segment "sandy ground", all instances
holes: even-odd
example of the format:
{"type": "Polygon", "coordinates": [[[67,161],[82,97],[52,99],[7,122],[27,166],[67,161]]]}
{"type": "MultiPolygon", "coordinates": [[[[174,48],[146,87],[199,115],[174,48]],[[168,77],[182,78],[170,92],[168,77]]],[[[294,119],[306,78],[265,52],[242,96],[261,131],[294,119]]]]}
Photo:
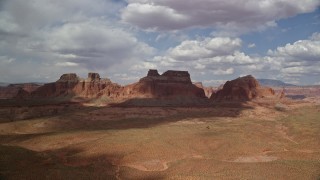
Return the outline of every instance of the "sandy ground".
{"type": "Polygon", "coordinates": [[[19,121],[0,123],[0,149],[4,155],[0,156],[0,177],[8,179],[32,179],[36,177],[42,179],[162,179],[315,179],[320,178],[320,106],[311,102],[282,102],[287,108],[278,110],[274,107],[278,102],[262,101],[254,101],[238,106],[228,105],[196,108],[192,107],[142,107],[138,108],[104,107],[84,109],[64,113],[54,116],[35,118],[19,121]]]}

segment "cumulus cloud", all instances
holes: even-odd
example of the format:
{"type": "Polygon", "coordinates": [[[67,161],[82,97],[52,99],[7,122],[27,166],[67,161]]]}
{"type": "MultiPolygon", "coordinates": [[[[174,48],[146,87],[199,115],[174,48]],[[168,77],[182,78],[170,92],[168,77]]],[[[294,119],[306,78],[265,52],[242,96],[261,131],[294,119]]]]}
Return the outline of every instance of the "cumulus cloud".
{"type": "Polygon", "coordinates": [[[306,1],[294,0],[281,0],[283,1],[271,0],[260,1],[252,0],[230,0],[226,1],[222,0],[201,0],[193,1],[177,0],[173,1],[169,0],[128,0],[128,5],[123,9],[121,17],[123,21],[133,24],[143,29],[158,30],[176,30],[193,27],[213,27],[224,30],[237,31],[261,30],[276,25],[275,21],[281,19],[290,17],[302,13],[312,12],[320,5],[319,1],[310,0],[306,1]]]}
{"type": "Polygon", "coordinates": [[[319,59],[320,55],[320,33],[316,32],[309,39],[303,40],[299,40],[291,44],[287,44],[284,46],[276,48],[276,50],[268,50],[268,54],[274,61],[278,61],[281,65],[281,72],[286,76],[302,76],[303,74],[310,75],[314,74],[315,75],[320,75],[320,63],[319,59]]]}
{"type": "Polygon", "coordinates": [[[183,22],[187,23],[187,16],[180,14],[175,10],[169,7],[165,6],[158,5],[152,4],[130,3],[123,12],[122,14],[122,18],[126,21],[131,22],[141,27],[142,28],[157,30],[160,23],[163,28],[168,29],[172,28],[177,29],[182,27],[184,26],[180,23],[183,22]],[[150,17],[148,18],[140,18],[142,17],[150,17]]]}
{"type": "MultiPolygon", "coordinates": [[[[242,66],[253,66],[255,63],[259,62],[259,58],[253,58],[240,51],[242,44],[242,40],[238,38],[222,37],[207,37],[205,38],[201,38],[194,40],[187,40],[183,41],[179,44],[173,48],[169,48],[166,53],[162,56],[158,56],[154,57],[151,61],[146,64],[139,63],[139,67],[142,69],[146,69],[149,67],[157,67],[161,70],[172,69],[179,69],[183,70],[187,69],[194,75],[201,79],[206,76],[219,76],[232,75],[242,66]]],[[[259,70],[258,68],[254,70],[259,70]]],[[[253,67],[251,67],[252,71],[253,67]]]]}
{"type": "Polygon", "coordinates": [[[78,64],[73,62],[59,62],[55,64],[58,66],[78,66],[78,64]]]}
{"type": "Polygon", "coordinates": [[[88,68],[97,69],[106,68],[122,61],[127,61],[136,58],[147,56],[153,54],[153,49],[146,44],[138,41],[133,35],[121,29],[113,27],[100,21],[88,21],[90,22],[78,23],[68,23],[52,31],[47,35],[48,39],[46,42],[47,50],[57,54],[73,56],[72,61],[85,65],[88,68]]]}
{"type": "Polygon", "coordinates": [[[207,38],[201,41],[197,40],[195,40],[189,41],[191,40],[184,41],[179,45],[169,51],[169,55],[175,59],[180,60],[190,60],[207,58],[215,56],[221,56],[226,55],[241,47],[241,39],[237,38],[232,39],[228,37],[217,37],[215,38],[207,38]]]}
{"type": "Polygon", "coordinates": [[[229,75],[234,73],[234,68],[229,68],[225,70],[221,69],[218,69],[213,72],[213,74],[218,75],[229,75]]]}
{"type": "Polygon", "coordinates": [[[161,70],[165,70],[169,68],[176,69],[187,69],[198,79],[204,79],[209,84],[208,76],[214,79],[228,77],[235,78],[241,76],[241,75],[252,74],[259,78],[264,78],[281,79],[288,82],[301,83],[303,84],[302,79],[309,76],[320,76],[320,63],[319,59],[320,55],[320,37],[319,33],[314,33],[309,39],[301,40],[295,42],[284,46],[278,47],[274,50],[269,50],[268,55],[264,56],[254,55],[256,56],[249,55],[241,51],[242,42],[240,38],[220,37],[205,38],[193,40],[187,40],[182,42],[176,46],[167,50],[167,52],[162,56],[157,56],[151,61],[146,64],[139,64],[140,69],[147,69],[150,67],[157,67],[161,70]]]}
{"type": "Polygon", "coordinates": [[[301,40],[297,41],[292,44],[287,44],[283,47],[278,47],[275,51],[269,50],[269,55],[278,57],[282,57],[286,59],[286,60],[293,61],[301,62],[301,60],[304,61],[319,61],[320,53],[320,42],[319,33],[314,33],[309,39],[305,40],[301,40]]]}
{"type": "Polygon", "coordinates": [[[255,48],[256,47],[255,43],[250,43],[252,44],[248,44],[248,48],[255,48]]]}
{"type": "Polygon", "coordinates": [[[35,77],[25,71],[27,67],[35,73],[39,73],[39,81],[55,80],[54,72],[59,75],[58,73],[77,72],[83,74],[89,71],[108,72],[114,72],[116,67],[123,71],[126,66],[116,66],[120,64],[131,64],[149,57],[154,53],[154,49],[145,43],[138,40],[133,33],[117,22],[118,12],[123,5],[116,2],[100,0],[94,0],[89,3],[84,0],[80,0],[75,3],[73,0],[60,1],[42,0],[37,0],[27,3],[22,0],[5,0],[2,4],[0,11],[0,54],[15,60],[15,68],[12,66],[12,72],[8,73],[4,68],[10,69],[9,65],[0,68],[0,75],[4,81],[12,81],[22,74],[17,72],[25,72],[26,74],[21,76],[22,79],[27,78],[31,79],[35,77]],[[4,79],[5,73],[13,75],[4,79]]]}

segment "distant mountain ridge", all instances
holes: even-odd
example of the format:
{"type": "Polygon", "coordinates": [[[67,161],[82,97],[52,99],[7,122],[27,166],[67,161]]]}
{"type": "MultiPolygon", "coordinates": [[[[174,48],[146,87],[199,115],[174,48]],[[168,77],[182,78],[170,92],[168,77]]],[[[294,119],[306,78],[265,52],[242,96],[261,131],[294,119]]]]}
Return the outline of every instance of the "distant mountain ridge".
{"type": "Polygon", "coordinates": [[[290,86],[297,86],[292,84],[291,84],[283,82],[283,81],[271,79],[257,79],[262,86],[270,86],[275,87],[290,86]]]}

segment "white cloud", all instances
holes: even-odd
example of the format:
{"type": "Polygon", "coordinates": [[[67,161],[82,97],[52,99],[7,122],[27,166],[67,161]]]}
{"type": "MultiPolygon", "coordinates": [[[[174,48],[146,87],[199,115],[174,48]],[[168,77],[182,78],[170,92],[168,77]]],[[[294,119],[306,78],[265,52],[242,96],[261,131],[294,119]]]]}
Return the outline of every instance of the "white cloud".
{"type": "Polygon", "coordinates": [[[241,39],[237,38],[232,39],[228,37],[216,37],[214,38],[207,38],[201,41],[197,40],[188,40],[184,41],[179,45],[169,50],[169,56],[177,60],[183,60],[181,61],[189,60],[193,60],[198,59],[207,58],[215,56],[221,56],[226,55],[231,53],[229,52],[233,52],[241,47],[241,39]]]}
{"type": "Polygon", "coordinates": [[[65,67],[70,66],[70,67],[74,66],[78,66],[78,64],[73,62],[59,62],[55,64],[58,66],[64,66],[65,67]]]}
{"type": "Polygon", "coordinates": [[[201,0],[193,1],[177,0],[173,1],[169,0],[129,0],[127,7],[123,9],[121,17],[123,21],[133,24],[143,29],[158,30],[175,30],[193,27],[214,27],[226,31],[234,31],[241,32],[257,30],[262,30],[268,27],[272,27],[276,25],[275,21],[281,19],[291,17],[301,13],[313,12],[320,5],[320,1],[310,0],[306,1],[294,0],[280,0],[282,1],[272,0],[259,1],[253,0],[230,0],[226,1],[222,0],[201,0]]]}
{"type": "Polygon", "coordinates": [[[147,28],[153,30],[158,30],[159,23],[161,25],[167,28],[175,27],[178,28],[182,25],[179,24],[182,22],[186,22],[187,20],[187,16],[182,14],[180,14],[175,10],[169,7],[165,6],[158,5],[146,3],[130,3],[126,8],[124,12],[123,10],[122,17],[126,22],[130,22],[135,24],[143,28],[147,28]],[[150,17],[148,18],[140,18],[142,17],[150,17]]]}
{"type": "Polygon", "coordinates": [[[107,68],[122,61],[132,60],[133,58],[146,57],[152,55],[153,49],[146,44],[138,41],[133,35],[119,28],[114,27],[107,24],[102,21],[93,20],[81,23],[69,23],[51,31],[47,35],[48,40],[44,43],[47,51],[61,55],[68,55],[74,56],[72,61],[83,64],[88,68],[98,69],[107,68]]]}
{"type": "Polygon", "coordinates": [[[233,68],[229,68],[225,70],[221,69],[218,69],[214,71],[213,70],[213,74],[218,75],[229,75],[234,73],[234,69],[233,68]]]}
{"type": "Polygon", "coordinates": [[[136,64],[131,67],[130,70],[137,71],[145,70],[146,71],[149,69],[155,69],[157,68],[156,65],[150,62],[141,62],[140,64],[136,64]]]}
{"type": "Polygon", "coordinates": [[[319,33],[314,33],[309,39],[297,41],[291,44],[286,44],[285,46],[276,48],[276,50],[269,50],[268,54],[273,61],[278,61],[280,64],[282,73],[287,76],[293,76],[312,75],[310,74],[316,75],[320,75],[320,37],[319,33]]]}
{"type": "Polygon", "coordinates": [[[16,60],[10,65],[4,65],[4,61],[0,61],[0,81],[26,81],[35,77],[37,81],[54,81],[57,76],[61,73],[76,72],[84,75],[89,71],[95,71],[105,73],[111,73],[119,71],[127,71],[132,64],[143,61],[143,60],[152,56],[155,49],[137,39],[134,33],[124,26],[116,21],[120,9],[123,5],[118,2],[99,0],[94,0],[89,3],[85,0],[80,0],[75,3],[73,0],[60,1],[42,0],[36,0],[27,3],[22,0],[6,0],[1,2],[0,19],[0,54],[10,59],[16,60]]]}
{"type": "Polygon", "coordinates": [[[259,78],[274,78],[287,80],[291,82],[295,82],[301,80],[298,84],[303,83],[301,77],[315,76],[320,75],[319,44],[319,33],[315,33],[308,39],[299,41],[279,47],[274,50],[269,50],[269,54],[266,56],[251,56],[241,51],[241,39],[237,38],[223,37],[205,38],[194,40],[189,40],[183,41],[175,47],[168,49],[165,55],[156,57],[150,62],[152,66],[162,70],[171,69],[187,69],[198,79],[207,79],[211,75],[213,79],[226,77],[234,78],[243,75],[251,74],[259,78]]]}
{"type": "Polygon", "coordinates": [[[252,44],[248,44],[248,48],[255,48],[256,47],[255,43],[250,43],[252,44]]]}
{"type": "MultiPolygon", "coordinates": [[[[287,44],[283,47],[279,47],[274,51],[268,51],[271,56],[283,57],[291,61],[302,61],[300,60],[318,61],[320,56],[320,40],[315,38],[311,38],[307,40],[301,40],[297,41],[292,44],[287,44]]],[[[313,37],[317,37],[317,33],[314,33],[313,37]]]]}

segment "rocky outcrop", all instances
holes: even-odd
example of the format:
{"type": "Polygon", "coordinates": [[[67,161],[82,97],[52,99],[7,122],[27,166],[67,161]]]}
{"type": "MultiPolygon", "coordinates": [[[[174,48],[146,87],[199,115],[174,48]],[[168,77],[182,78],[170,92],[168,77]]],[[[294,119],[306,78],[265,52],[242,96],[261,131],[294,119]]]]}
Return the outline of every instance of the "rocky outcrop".
{"type": "Polygon", "coordinates": [[[18,84],[11,84],[5,87],[0,87],[0,99],[4,99],[21,98],[28,98],[31,92],[35,91],[35,90],[41,86],[40,84],[32,83],[22,83],[18,84]]]}
{"type": "Polygon", "coordinates": [[[63,74],[57,82],[77,82],[79,81],[79,77],[74,73],[70,73],[68,74],[63,74]]]}
{"type": "Polygon", "coordinates": [[[10,84],[8,87],[22,88],[23,90],[29,93],[33,92],[34,91],[41,86],[41,84],[33,83],[21,83],[19,84],[10,84]]]}
{"type": "Polygon", "coordinates": [[[10,85],[6,87],[0,87],[0,99],[8,99],[19,98],[23,98],[28,97],[29,93],[22,88],[23,87],[19,87],[11,86],[10,85]]]}
{"type": "Polygon", "coordinates": [[[93,98],[103,96],[114,96],[114,94],[118,94],[118,90],[120,89],[120,85],[111,82],[109,79],[105,78],[102,79],[98,73],[88,73],[88,78],[86,79],[79,78],[75,73],[71,73],[69,74],[63,74],[60,79],[55,82],[46,84],[36,90],[32,94],[33,97],[48,97],[67,96],[74,97],[72,96],[87,98],[93,98]],[[107,91],[107,89],[112,89],[112,91],[107,91]]]}
{"type": "Polygon", "coordinates": [[[89,74],[88,72],[88,76],[87,80],[90,81],[99,81],[100,79],[100,75],[98,73],[94,73],[90,72],[89,74]]]}
{"type": "Polygon", "coordinates": [[[274,96],[275,94],[274,90],[270,88],[266,87],[261,87],[259,83],[253,76],[249,75],[247,76],[238,78],[234,80],[226,82],[221,90],[217,91],[216,94],[212,95],[210,99],[217,101],[229,100],[232,101],[244,101],[251,100],[255,98],[260,98],[268,96],[274,96]]]}
{"type": "Polygon", "coordinates": [[[161,75],[159,74],[157,70],[149,70],[149,71],[146,77],[140,79],[139,82],[126,86],[124,88],[121,95],[127,98],[167,98],[174,97],[197,98],[205,98],[205,95],[203,89],[196,87],[198,86],[193,85],[190,78],[190,74],[186,71],[175,71],[171,70],[167,71],[161,75]]]}
{"type": "Polygon", "coordinates": [[[170,70],[160,75],[157,70],[149,70],[148,75],[145,77],[140,79],[139,82],[129,85],[123,87],[117,84],[113,83],[107,78],[100,78],[100,75],[96,73],[88,73],[88,77],[85,79],[79,78],[75,73],[63,74],[56,82],[45,84],[32,93],[32,97],[61,97],[61,96],[90,98],[103,97],[101,96],[108,97],[114,100],[123,100],[133,98],[170,98],[174,97],[195,98],[204,98],[205,96],[203,89],[199,88],[192,84],[189,73],[186,71],[174,71],[170,70]]]}

